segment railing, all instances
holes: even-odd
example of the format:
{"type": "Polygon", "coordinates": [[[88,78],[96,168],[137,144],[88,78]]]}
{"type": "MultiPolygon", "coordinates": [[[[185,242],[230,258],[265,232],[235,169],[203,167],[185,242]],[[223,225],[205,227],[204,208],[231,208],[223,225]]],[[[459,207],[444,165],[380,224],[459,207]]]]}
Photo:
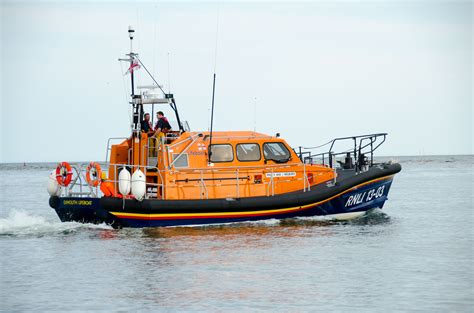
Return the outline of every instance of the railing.
{"type": "Polygon", "coordinates": [[[93,187],[88,184],[86,180],[85,171],[87,164],[70,164],[74,174],[71,183],[67,186],[61,186],[61,191],[60,195],[63,197],[99,197],[99,187],[93,187]]]}
{"type": "MultiPolygon", "coordinates": [[[[209,189],[215,187],[235,186],[235,193],[232,197],[240,198],[241,192],[242,181],[250,181],[251,177],[257,175],[261,175],[262,179],[261,183],[264,187],[266,192],[266,196],[274,196],[277,184],[283,184],[298,181],[302,182],[301,188],[305,192],[311,190],[311,187],[306,168],[309,164],[295,163],[290,164],[281,164],[258,166],[250,166],[207,168],[173,168],[173,173],[183,174],[196,177],[182,180],[187,182],[196,182],[196,185],[190,185],[189,187],[200,187],[201,199],[209,199],[209,189]],[[275,179],[275,174],[289,168],[296,175],[287,179],[275,179]],[[216,178],[210,177],[210,175],[218,175],[221,177],[216,178]]],[[[146,182],[146,199],[153,198],[162,199],[166,199],[167,190],[174,188],[182,188],[183,186],[175,183],[181,180],[175,180],[174,184],[165,184],[163,177],[165,172],[169,172],[169,170],[159,170],[153,166],[148,166],[125,164],[111,164],[103,162],[97,162],[101,167],[103,172],[108,172],[108,177],[114,177],[114,179],[107,179],[104,181],[113,183],[117,196],[119,192],[119,182],[118,175],[121,169],[126,169],[132,174],[138,167],[146,176],[151,169],[159,178],[157,183],[146,182]]],[[[74,178],[68,187],[62,187],[61,197],[100,197],[101,193],[99,187],[93,187],[87,184],[85,176],[88,163],[84,164],[71,164],[75,173],[74,178]]]]}
{"type": "MultiPolygon", "coordinates": [[[[180,152],[181,156],[202,134],[198,133],[183,140],[175,141],[176,137],[172,135],[158,139],[150,137],[147,144],[142,146],[141,156],[139,162],[144,165],[99,163],[104,171],[109,171],[107,181],[112,182],[118,194],[119,187],[118,173],[124,167],[132,174],[138,168],[144,173],[146,178],[156,176],[153,182],[146,182],[146,198],[167,199],[167,192],[172,188],[180,188],[184,186],[175,183],[169,184],[165,183],[164,173],[171,171],[197,177],[190,180],[198,183],[193,187],[199,187],[201,198],[209,199],[209,189],[218,186],[235,186],[235,197],[240,199],[242,180],[251,176],[242,176],[242,171],[249,175],[262,175],[262,182],[267,196],[275,195],[276,184],[298,181],[302,182],[302,190],[305,192],[311,189],[307,168],[308,165],[317,163],[330,166],[335,172],[335,161],[338,156],[345,154],[357,161],[356,170],[361,170],[366,153],[370,155],[370,165],[373,165],[373,153],[385,140],[387,134],[383,133],[358,136],[336,138],[326,144],[316,147],[298,147],[297,154],[302,162],[270,165],[222,167],[203,168],[175,167],[174,163],[178,158],[173,158],[172,149],[180,145],[186,145],[180,152]],[[287,179],[276,179],[274,173],[293,166],[292,172],[296,172],[295,176],[287,179]],[[332,151],[337,142],[353,140],[353,148],[340,152],[332,151]],[[225,176],[225,184],[214,182],[223,180],[208,177],[217,174],[225,176]],[[329,152],[318,153],[314,150],[329,146],[329,152]],[[165,169],[158,170],[158,161],[159,157],[163,160],[159,162],[165,169]],[[154,158],[157,162],[150,165],[150,158],[154,158]],[[152,171],[157,175],[148,174],[152,171]]],[[[97,197],[101,196],[99,188],[88,185],[85,178],[85,169],[88,164],[75,164],[73,168],[76,174],[71,184],[66,188],[62,187],[62,196],[78,196],[97,197]]],[[[123,137],[108,139],[107,145],[106,160],[108,159],[112,140],[127,140],[123,137]]],[[[128,159],[131,160],[131,147],[128,151],[128,159]]]]}
{"type": "Polygon", "coordinates": [[[119,140],[122,141],[128,139],[128,137],[113,137],[108,139],[107,144],[106,153],[105,162],[107,162],[109,154],[109,152],[112,148],[111,147],[111,141],[115,141],[119,140]]]}
{"type": "Polygon", "coordinates": [[[322,145],[313,147],[298,147],[294,150],[302,162],[306,164],[320,164],[327,165],[332,168],[335,168],[336,159],[338,156],[345,155],[345,162],[337,161],[344,168],[355,168],[356,171],[362,171],[365,166],[373,166],[374,162],[374,151],[378,149],[386,140],[387,133],[376,133],[374,134],[336,138],[322,145]],[[352,142],[351,148],[341,151],[332,151],[337,143],[346,142],[352,142]],[[319,152],[322,148],[329,146],[328,152],[319,152]]]}
{"type": "MultiPolygon", "coordinates": [[[[240,198],[240,191],[241,181],[250,180],[251,176],[259,175],[262,176],[262,183],[265,187],[266,192],[266,196],[271,196],[275,195],[275,188],[277,184],[288,183],[298,181],[302,181],[301,189],[305,192],[311,190],[311,186],[307,174],[306,176],[308,164],[295,163],[289,164],[282,164],[255,166],[239,166],[208,168],[174,168],[172,172],[198,176],[201,178],[197,179],[186,179],[187,182],[194,181],[198,182],[202,189],[207,191],[208,188],[220,186],[235,186],[235,197],[240,198]],[[296,175],[285,180],[275,180],[275,173],[281,172],[286,169],[291,169],[292,172],[296,175]],[[210,175],[221,175],[221,177],[215,178],[203,178],[210,175]],[[212,182],[214,181],[221,181],[217,184],[212,182]],[[263,179],[264,177],[269,178],[266,180],[263,179]],[[221,183],[225,181],[230,183],[221,183]]],[[[166,188],[179,187],[177,186],[167,186],[166,188]]]]}
{"type": "MultiPolygon", "coordinates": [[[[86,169],[89,164],[76,163],[78,164],[71,164],[71,168],[75,174],[73,179],[67,187],[61,186],[61,196],[66,197],[91,197],[95,198],[101,195],[99,187],[100,186],[94,187],[88,184],[86,180],[86,169]]],[[[108,173],[107,177],[111,178],[110,168],[112,168],[113,176],[116,179],[106,179],[105,182],[112,182],[117,194],[119,193],[118,183],[119,185],[118,173],[123,169],[127,169],[133,175],[133,170],[138,168],[144,172],[146,178],[147,170],[157,167],[125,164],[111,164],[104,162],[97,162],[101,167],[103,172],[108,173]]],[[[146,183],[147,199],[152,192],[153,188],[157,188],[156,192],[158,195],[158,189],[160,186],[163,190],[163,183],[160,184],[156,183],[146,183]]],[[[160,182],[163,182],[162,177],[160,182]]],[[[161,175],[160,171],[157,172],[161,175]]]]}

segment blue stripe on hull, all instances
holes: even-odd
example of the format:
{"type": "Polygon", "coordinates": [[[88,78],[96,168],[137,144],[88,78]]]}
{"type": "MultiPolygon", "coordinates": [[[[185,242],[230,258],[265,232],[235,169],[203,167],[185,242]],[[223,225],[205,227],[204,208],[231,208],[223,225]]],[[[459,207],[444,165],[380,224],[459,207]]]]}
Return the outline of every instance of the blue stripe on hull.
{"type": "Polygon", "coordinates": [[[393,179],[388,179],[365,185],[350,191],[330,200],[307,209],[299,211],[282,214],[278,214],[262,216],[246,217],[199,218],[159,220],[147,219],[120,218],[120,222],[127,227],[152,227],[175,226],[215,224],[274,219],[281,219],[299,217],[321,216],[357,212],[363,212],[375,208],[382,208],[387,197],[393,179]]]}

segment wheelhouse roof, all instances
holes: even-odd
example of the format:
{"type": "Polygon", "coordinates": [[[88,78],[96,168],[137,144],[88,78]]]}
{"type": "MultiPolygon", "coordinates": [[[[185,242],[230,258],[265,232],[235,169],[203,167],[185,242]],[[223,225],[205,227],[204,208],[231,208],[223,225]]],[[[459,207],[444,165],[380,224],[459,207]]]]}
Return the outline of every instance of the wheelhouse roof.
{"type": "MultiPolygon", "coordinates": [[[[276,137],[265,134],[252,131],[213,131],[212,137],[213,140],[224,139],[230,140],[235,139],[235,140],[250,139],[258,140],[263,139],[267,139],[278,138],[276,137]]],[[[210,134],[209,130],[204,132],[190,132],[189,135],[191,136],[199,134],[202,134],[205,139],[209,138],[210,134]]]]}

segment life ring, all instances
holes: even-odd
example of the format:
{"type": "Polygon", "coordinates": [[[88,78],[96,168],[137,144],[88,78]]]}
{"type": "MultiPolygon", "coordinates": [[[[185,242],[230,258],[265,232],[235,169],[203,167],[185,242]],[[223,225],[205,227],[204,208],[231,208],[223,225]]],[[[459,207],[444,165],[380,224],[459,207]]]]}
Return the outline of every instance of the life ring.
{"type": "Polygon", "coordinates": [[[87,168],[86,173],[86,180],[89,185],[93,187],[97,187],[98,186],[101,179],[101,175],[102,173],[101,168],[99,164],[91,161],[87,168]]]}
{"type": "Polygon", "coordinates": [[[72,169],[69,163],[65,162],[61,162],[63,163],[59,163],[56,169],[56,179],[59,185],[64,186],[64,187],[68,186],[72,179],[72,175],[73,175],[72,169]]]}

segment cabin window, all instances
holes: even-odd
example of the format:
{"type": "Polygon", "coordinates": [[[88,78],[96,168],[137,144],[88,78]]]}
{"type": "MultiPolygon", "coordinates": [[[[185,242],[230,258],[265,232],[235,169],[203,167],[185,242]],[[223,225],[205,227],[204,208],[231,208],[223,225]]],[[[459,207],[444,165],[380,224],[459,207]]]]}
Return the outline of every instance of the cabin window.
{"type": "Polygon", "coordinates": [[[263,148],[263,149],[265,160],[272,160],[278,163],[284,163],[289,161],[290,157],[291,156],[289,151],[283,143],[279,142],[275,142],[271,143],[264,143],[263,148]]]}
{"type": "Polygon", "coordinates": [[[211,146],[211,156],[210,161],[213,162],[230,162],[234,159],[232,146],[229,144],[217,144],[211,146]]]}
{"type": "Polygon", "coordinates": [[[188,158],[188,154],[184,154],[173,154],[174,167],[179,168],[189,167],[188,158]]]}
{"type": "Polygon", "coordinates": [[[254,143],[248,143],[246,144],[237,144],[236,148],[237,158],[240,161],[259,161],[261,158],[261,154],[260,147],[258,144],[254,143]]]}

